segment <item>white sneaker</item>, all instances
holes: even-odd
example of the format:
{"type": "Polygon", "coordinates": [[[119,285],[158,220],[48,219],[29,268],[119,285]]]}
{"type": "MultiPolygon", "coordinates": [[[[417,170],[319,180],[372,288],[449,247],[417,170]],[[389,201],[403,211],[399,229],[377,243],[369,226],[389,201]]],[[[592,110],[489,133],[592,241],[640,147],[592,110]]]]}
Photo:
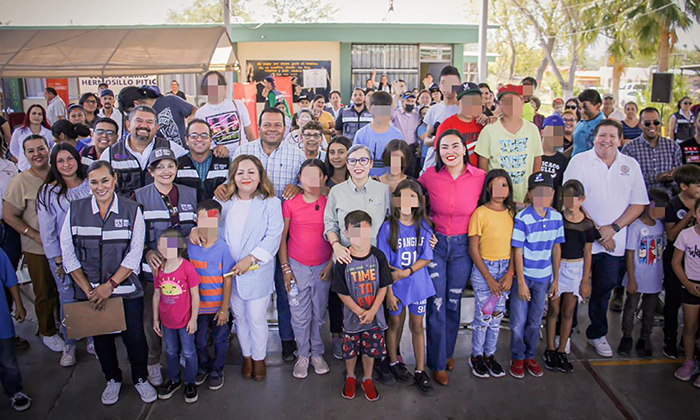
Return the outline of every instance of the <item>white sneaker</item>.
{"type": "Polygon", "coordinates": [[[156,387],[163,385],[163,378],[161,370],[162,368],[161,364],[156,364],[154,365],[147,365],[148,375],[148,381],[152,385],[156,387]]]}
{"type": "Polygon", "coordinates": [[[121,387],[121,382],[117,382],[114,380],[110,380],[107,384],[105,389],[102,395],[101,400],[104,405],[110,405],[115,404],[118,400],[121,387]]]}
{"type": "Polygon", "coordinates": [[[64,340],[57,334],[53,334],[55,335],[49,337],[45,336],[42,336],[42,340],[43,344],[47,346],[51,351],[59,353],[63,352],[65,344],[64,340]]]}
{"type": "Polygon", "coordinates": [[[330,370],[328,365],[322,356],[318,355],[313,355],[310,360],[311,364],[314,368],[316,374],[320,375],[327,374],[330,370]]]}
{"type": "Polygon", "coordinates": [[[148,381],[144,381],[141,378],[135,385],[136,389],[140,395],[142,401],[146,403],[150,403],[154,402],[157,398],[157,393],[155,389],[148,381]]]}
{"type": "Polygon", "coordinates": [[[607,340],[605,336],[595,339],[589,339],[587,342],[595,348],[596,353],[602,357],[608,358],[613,356],[613,351],[607,340]]]}
{"type": "Polygon", "coordinates": [[[89,340],[87,346],[87,351],[89,354],[94,355],[96,356],[96,352],[94,342],[95,341],[89,340]]]}
{"type": "Polygon", "coordinates": [[[295,378],[302,379],[306,378],[308,374],[309,358],[305,356],[299,356],[294,366],[293,371],[293,375],[295,378]]]}
{"type": "Polygon", "coordinates": [[[60,361],[60,365],[63,367],[70,367],[76,365],[76,359],[75,352],[76,354],[76,349],[75,345],[65,345],[62,354],[60,361]]]}

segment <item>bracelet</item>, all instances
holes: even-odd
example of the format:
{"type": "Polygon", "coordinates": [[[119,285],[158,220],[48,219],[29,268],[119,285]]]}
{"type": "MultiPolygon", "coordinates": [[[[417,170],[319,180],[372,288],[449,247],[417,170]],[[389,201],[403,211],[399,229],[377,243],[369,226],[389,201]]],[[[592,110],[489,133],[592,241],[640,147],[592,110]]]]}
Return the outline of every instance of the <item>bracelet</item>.
{"type": "Polygon", "coordinates": [[[511,277],[515,277],[515,273],[511,271],[507,271],[507,274],[511,276],[511,277]]]}
{"type": "Polygon", "coordinates": [[[30,226],[27,226],[23,232],[23,235],[27,236],[26,235],[30,228],[30,226]]]}
{"type": "Polygon", "coordinates": [[[336,244],[340,242],[339,240],[334,240],[334,241],[330,243],[331,247],[332,247],[336,244]]]}
{"type": "Polygon", "coordinates": [[[409,266],[410,275],[413,275],[415,272],[412,266],[410,268],[409,266]]]}
{"type": "Polygon", "coordinates": [[[111,278],[109,279],[109,283],[116,291],[116,289],[118,286],[118,284],[111,278]]]}

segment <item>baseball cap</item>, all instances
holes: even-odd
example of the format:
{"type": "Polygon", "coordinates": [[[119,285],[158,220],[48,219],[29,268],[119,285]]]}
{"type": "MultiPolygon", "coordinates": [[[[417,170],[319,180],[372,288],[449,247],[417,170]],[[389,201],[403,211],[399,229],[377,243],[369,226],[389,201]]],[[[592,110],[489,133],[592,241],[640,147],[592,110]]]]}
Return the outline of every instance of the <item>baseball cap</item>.
{"type": "Polygon", "coordinates": [[[502,86],[498,91],[497,97],[499,100],[504,96],[508,94],[515,94],[519,96],[523,96],[523,85],[518,85],[509,84],[502,86]]]}
{"type": "Polygon", "coordinates": [[[430,86],[429,90],[431,93],[437,91],[439,91],[440,90],[437,84],[432,84],[434,85],[430,86]]]}
{"type": "Polygon", "coordinates": [[[481,91],[477,84],[476,84],[472,82],[466,82],[461,85],[461,89],[462,89],[457,95],[457,99],[461,99],[463,96],[468,95],[481,95],[481,91]]]}
{"type": "Polygon", "coordinates": [[[411,92],[404,92],[402,96],[402,99],[406,99],[413,98],[415,99],[415,95],[411,92]]]}
{"type": "Polygon", "coordinates": [[[561,126],[561,127],[565,126],[565,122],[561,116],[555,114],[546,118],[545,119],[542,125],[542,129],[548,126],[561,126]]]}
{"type": "Polygon", "coordinates": [[[145,85],[140,88],[140,90],[146,98],[157,98],[161,96],[162,96],[158,86],[154,85],[145,85]]]}
{"type": "Polygon", "coordinates": [[[305,94],[304,94],[297,96],[297,102],[304,100],[310,101],[309,97],[305,94]]]}
{"type": "Polygon", "coordinates": [[[100,97],[110,96],[114,97],[114,92],[110,89],[105,89],[100,93],[100,97]]]}
{"type": "Polygon", "coordinates": [[[153,166],[158,162],[165,159],[169,159],[178,162],[175,153],[171,149],[167,148],[157,148],[152,151],[149,157],[149,166],[153,166]]]}
{"type": "Polygon", "coordinates": [[[545,172],[536,172],[531,174],[528,180],[528,190],[531,190],[537,187],[543,186],[548,187],[554,188],[554,184],[552,178],[550,174],[545,172]]]}
{"type": "Polygon", "coordinates": [[[614,99],[614,95],[610,93],[607,93],[603,95],[603,99],[614,99]]]}
{"type": "Polygon", "coordinates": [[[271,76],[266,76],[263,80],[274,84],[275,82],[274,78],[271,76]]]}

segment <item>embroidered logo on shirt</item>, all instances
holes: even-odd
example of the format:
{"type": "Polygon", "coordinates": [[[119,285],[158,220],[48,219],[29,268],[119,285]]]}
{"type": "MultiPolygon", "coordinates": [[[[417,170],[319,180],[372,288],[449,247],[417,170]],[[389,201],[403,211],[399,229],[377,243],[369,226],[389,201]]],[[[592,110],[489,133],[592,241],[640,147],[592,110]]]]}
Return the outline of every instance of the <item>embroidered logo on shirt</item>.
{"type": "Polygon", "coordinates": [[[623,165],[620,167],[621,175],[628,175],[630,171],[630,169],[627,165],[623,165]]]}

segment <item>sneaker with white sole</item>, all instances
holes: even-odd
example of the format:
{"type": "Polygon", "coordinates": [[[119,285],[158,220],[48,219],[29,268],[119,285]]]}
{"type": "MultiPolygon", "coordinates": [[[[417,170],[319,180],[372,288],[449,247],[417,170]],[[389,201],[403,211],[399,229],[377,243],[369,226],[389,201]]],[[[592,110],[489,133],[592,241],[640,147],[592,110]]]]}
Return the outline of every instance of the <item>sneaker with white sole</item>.
{"type": "Polygon", "coordinates": [[[96,357],[96,352],[94,342],[93,340],[88,339],[87,350],[88,354],[95,355],[96,357]]]}
{"type": "Polygon", "coordinates": [[[613,351],[607,340],[605,336],[595,339],[589,339],[588,342],[590,345],[594,347],[596,352],[599,356],[608,358],[613,356],[613,351]]]}
{"type": "Polygon", "coordinates": [[[149,365],[147,366],[148,376],[148,380],[153,386],[157,387],[163,385],[163,377],[161,371],[162,367],[160,363],[159,364],[149,365]]]}
{"type": "Polygon", "coordinates": [[[298,379],[303,379],[307,377],[308,373],[309,362],[309,358],[305,356],[299,356],[294,366],[293,371],[293,376],[298,379]]]}
{"type": "Polygon", "coordinates": [[[65,345],[63,351],[60,361],[60,365],[63,367],[70,367],[76,365],[76,349],[75,345],[65,345]]]}
{"type": "Polygon", "coordinates": [[[119,399],[119,395],[121,387],[121,382],[117,382],[114,380],[110,380],[107,384],[102,394],[101,400],[104,405],[111,405],[116,403],[119,399]]]}
{"type": "Polygon", "coordinates": [[[330,370],[328,365],[322,356],[318,355],[313,355],[310,360],[311,364],[314,368],[315,373],[319,375],[327,374],[330,370]]]}
{"type": "Polygon", "coordinates": [[[21,392],[16,392],[11,398],[11,404],[14,409],[19,412],[25,411],[30,408],[32,400],[25,393],[21,392]]]}
{"type": "Polygon", "coordinates": [[[135,386],[143,402],[147,403],[151,403],[155,401],[158,397],[157,393],[155,389],[148,381],[144,381],[143,379],[139,379],[135,386]]]}
{"type": "Polygon", "coordinates": [[[690,381],[694,375],[698,372],[698,367],[696,361],[690,361],[686,360],[681,367],[677,369],[673,376],[682,381],[690,381]]]}
{"type": "Polygon", "coordinates": [[[55,335],[49,337],[45,336],[42,336],[42,340],[43,344],[47,346],[51,351],[59,353],[63,352],[65,345],[64,340],[57,334],[53,334],[55,335]]]}

